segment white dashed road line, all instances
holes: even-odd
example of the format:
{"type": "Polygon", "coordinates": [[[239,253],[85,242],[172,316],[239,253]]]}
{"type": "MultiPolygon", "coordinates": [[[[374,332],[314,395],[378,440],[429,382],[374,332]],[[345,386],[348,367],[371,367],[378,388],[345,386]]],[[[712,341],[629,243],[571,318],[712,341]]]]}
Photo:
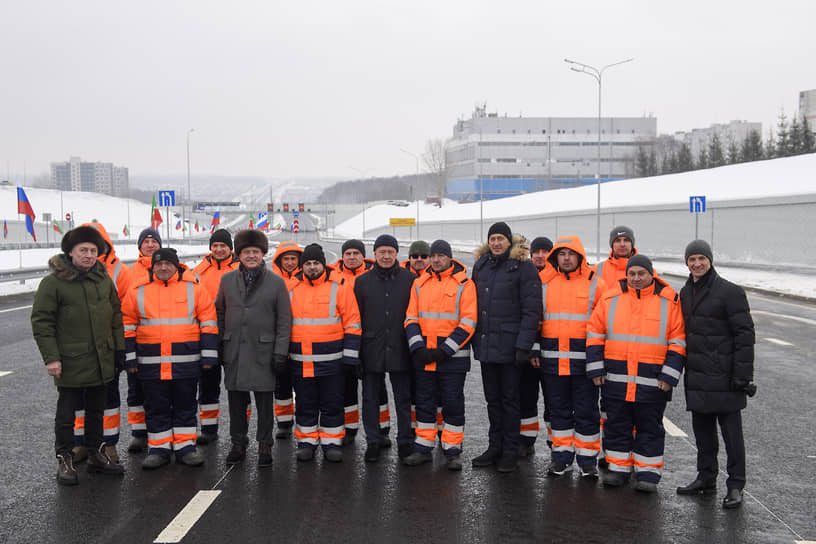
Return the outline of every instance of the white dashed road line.
{"type": "Polygon", "coordinates": [[[673,423],[669,419],[664,416],[663,420],[663,424],[666,431],[670,436],[677,437],[687,437],[688,435],[673,423]]]}
{"type": "Polygon", "coordinates": [[[31,307],[33,306],[29,305],[27,306],[19,307],[0,310],[0,313],[4,313],[9,312],[33,308],[31,307]]]}
{"type": "Polygon", "coordinates": [[[12,371],[0,371],[0,377],[5,377],[3,376],[9,375],[13,373],[12,371]]]}
{"type": "Polygon", "coordinates": [[[789,342],[774,338],[767,337],[769,338],[765,338],[765,340],[774,344],[775,344],[783,346],[793,346],[794,344],[789,342]]]}
{"type": "Polygon", "coordinates": [[[198,492],[182,510],[158,536],[153,543],[177,543],[181,541],[187,533],[206,511],[215,500],[221,492],[217,490],[206,490],[198,492]]]}
{"type": "Polygon", "coordinates": [[[816,320],[801,317],[770,312],[759,310],[751,310],[752,315],[764,315],[779,318],[791,320],[810,325],[816,326],[816,320]]]}

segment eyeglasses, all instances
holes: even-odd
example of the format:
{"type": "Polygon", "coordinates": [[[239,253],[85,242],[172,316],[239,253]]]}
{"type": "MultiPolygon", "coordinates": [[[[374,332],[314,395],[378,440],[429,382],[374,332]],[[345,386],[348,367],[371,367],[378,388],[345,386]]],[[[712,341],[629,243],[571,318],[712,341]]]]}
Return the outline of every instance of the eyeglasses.
{"type": "Polygon", "coordinates": [[[411,257],[409,258],[416,259],[427,259],[429,255],[425,254],[413,254],[409,256],[411,257]]]}

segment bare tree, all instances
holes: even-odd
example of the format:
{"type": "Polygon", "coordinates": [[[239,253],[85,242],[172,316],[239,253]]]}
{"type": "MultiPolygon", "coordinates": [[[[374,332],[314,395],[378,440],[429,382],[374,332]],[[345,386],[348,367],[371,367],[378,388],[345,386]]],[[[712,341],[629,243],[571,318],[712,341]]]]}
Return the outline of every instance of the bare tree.
{"type": "Polygon", "coordinates": [[[440,200],[440,205],[446,193],[446,173],[447,168],[444,141],[438,137],[427,141],[425,147],[425,151],[422,156],[427,171],[432,177],[432,186],[437,187],[440,200]]]}

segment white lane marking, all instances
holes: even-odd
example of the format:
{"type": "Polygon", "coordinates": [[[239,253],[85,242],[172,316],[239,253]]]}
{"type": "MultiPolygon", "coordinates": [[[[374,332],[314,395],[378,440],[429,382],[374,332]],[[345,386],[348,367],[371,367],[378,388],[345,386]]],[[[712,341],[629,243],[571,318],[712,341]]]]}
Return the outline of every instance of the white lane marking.
{"type": "Polygon", "coordinates": [[[27,306],[19,307],[0,310],[0,313],[3,313],[15,311],[32,308],[32,307],[33,306],[29,305],[27,306]]]}
{"type": "Polygon", "coordinates": [[[807,305],[786,300],[779,298],[774,298],[764,297],[755,293],[751,293],[751,297],[754,298],[769,302],[785,305],[806,309],[813,310],[813,305],[807,305]]]}
{"type": "Polygon", "coordinates": [[[203,491],[199,491],[182,510],[158,536],[153,543],[176,543],[180,542],[191,528],[201,517],[221,492],[216,490],[207,490],[203,491]]]}
{"type": "Polygon", "coordinates": [[[673,423],[669,419],[664,416],[663,420],[663,424],[666,431],[670,436],[679,437],[687,437],[688,435],[673,423]]]}
{"type": "Polygon", "coordinates": [[[0,371],[0,377],[5,377],[3,376],[9,375],[13,373],[12,371],[0,371]]]}
{"type": "Polygon", "coordinates": [[[795,544],[816,544],[816,540],[794,540],[795,544]]]}
{"type": "Polygon", "coordinates": [[[767,337],[769,338],[765,338],[766,341],[779,345],[784,346],[792,346],[795,344],[774,338],[767,337]]]}
{"type": "Polygon", "coordinates": [[[764,311],[758,310],[754,310],[750,312],[754,315],[764,315],[796,321],[807,324],[816,326],[816,320],[795,316],[787,315],[764,311]]]}

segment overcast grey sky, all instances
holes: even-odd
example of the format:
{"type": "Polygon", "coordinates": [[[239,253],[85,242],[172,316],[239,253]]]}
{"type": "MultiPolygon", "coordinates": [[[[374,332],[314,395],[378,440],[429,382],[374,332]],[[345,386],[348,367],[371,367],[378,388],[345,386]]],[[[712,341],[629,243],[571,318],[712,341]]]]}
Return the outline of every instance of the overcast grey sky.
{"type": "Polygon", "coordinates": [[[737,119],[763,122],[765,135],[782,107],[790,117],[797,109],[799,91],[816,87],[815,40],[816,0],[744,1],[722,0],[652,1],[376,1],[143,1],[139,2],[0,0],[0,176],[27,170],[29,176],[47,171],[49,162],[74,156],[129,166],[132,176],[186,172],[186,133],[191,127],[192,174],[258,175],[276,179],[306,176],[358,176],[349,165],[373,175],[413,174],[415,163],[400,147],[420,155],[428,138],[449,137],[457,117],[469,117],[476,102],[487,102],[488,111],[527,116],[597,116],[597,84],[588,76],[570,71],[564,57],[599,66],[634,56],[634,62],[610,69],[604,76],[603,115],[656,116],[661,134],[737,119]]]}

